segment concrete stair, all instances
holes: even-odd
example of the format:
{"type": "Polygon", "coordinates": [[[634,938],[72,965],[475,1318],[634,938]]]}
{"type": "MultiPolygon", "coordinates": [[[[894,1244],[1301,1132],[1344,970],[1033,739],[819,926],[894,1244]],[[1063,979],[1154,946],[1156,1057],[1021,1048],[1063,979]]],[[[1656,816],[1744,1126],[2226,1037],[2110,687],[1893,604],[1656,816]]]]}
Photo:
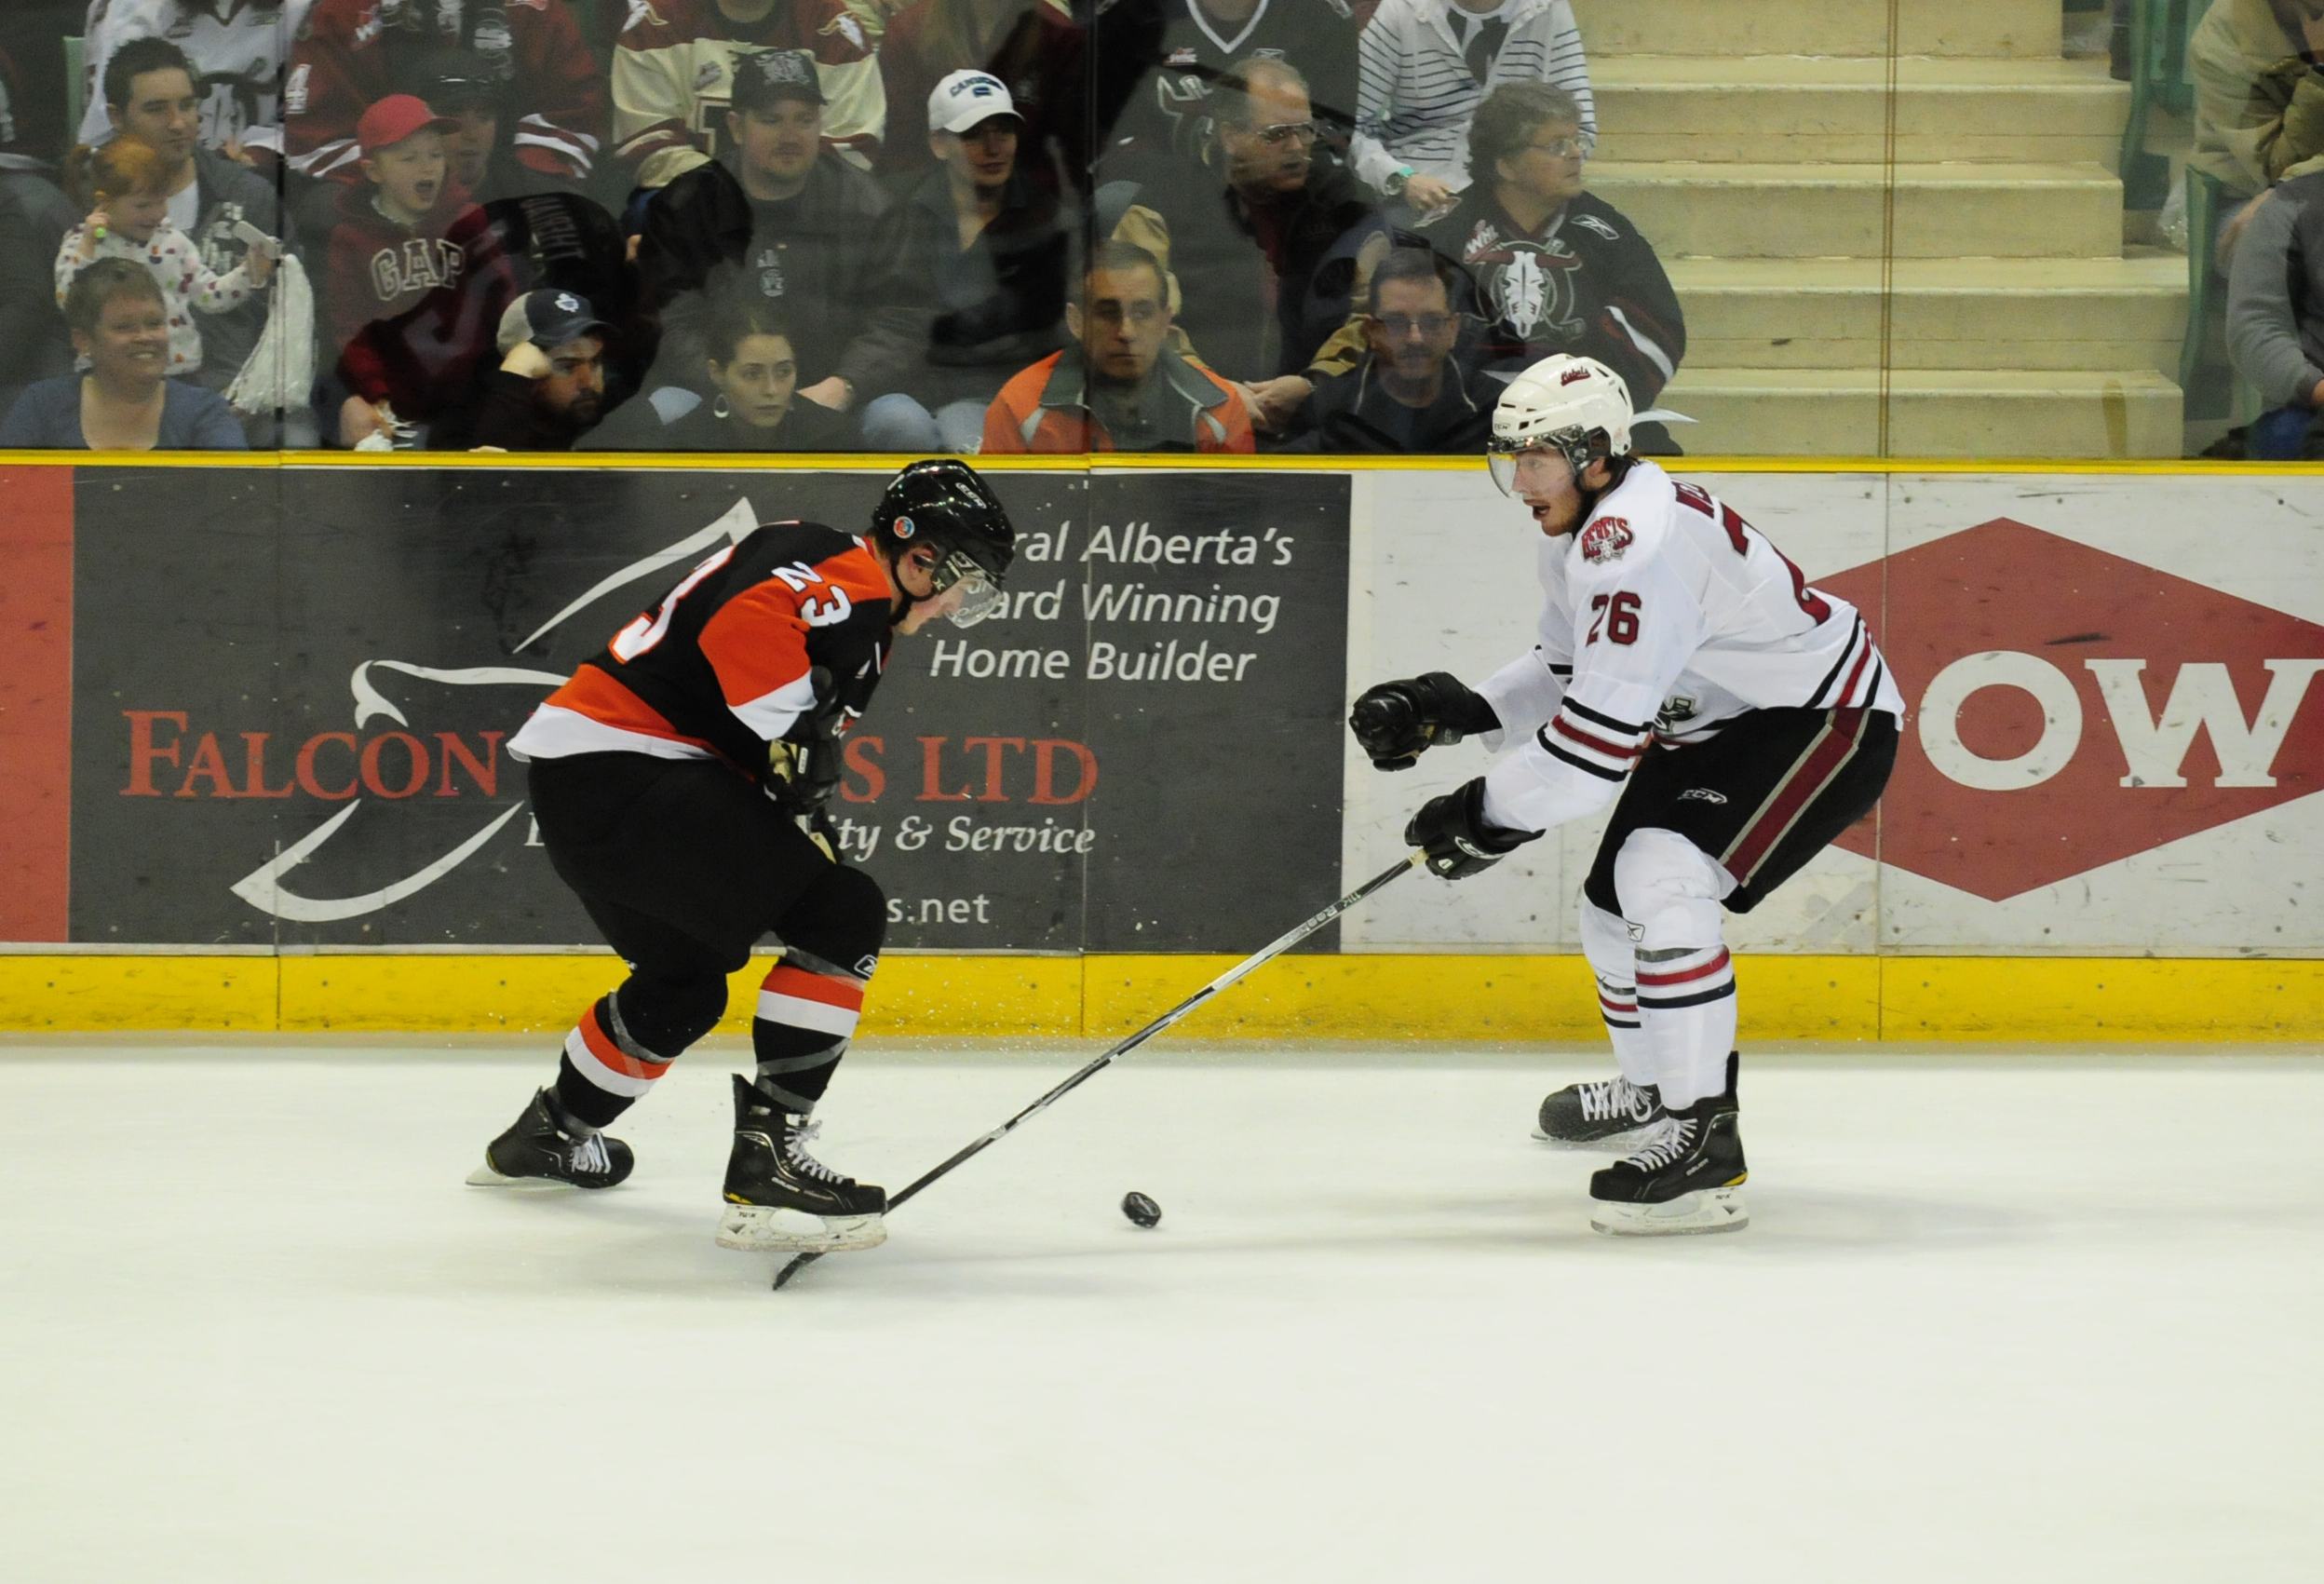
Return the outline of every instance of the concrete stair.
{"type": "Polygon", "coordinates": [[[2118,255],[2121,244],[2120,182],[2098,166],[2032,164],[1849,164],[1637,163],[1609,157],[1590,164],[1589,188],[1629,216],[1661,254],[1750,258],[2107,257],[2118,255]]]}
{"type": "Polygon", "coordinates": [[[1626,161],[1732,161],[1744,163],[2026,162],[2115,166],[2130,96],[2128,86],[2110,80],[2103,61],[2047,60],[1720,58],[1640,54],[1608,57],[1591,63],[1601,145],[1626,161]]]}
{"type": "Polygon", "coordinates": [[[1899,0],[1893,31],[1887,0],[1572,0],[1593,70],[1601,58],[1653,53],[1736,57],[1790,55],[1829,57],[1916,56],[2054,60],[2060,54],[2062,12],[2057,0],[1899,0]]]}
{"type": "Polygon", "coordinates": [[[2182,395],[2173,381],[2153,371],[1893,370],[1884,378],[1878,370],[1696,368],[1690,359],[1656,403],[1694,418],[1696,424],[1672,426],[1672,433],[1691,454],[1852,457],[2094,458],[2179,455],[2182,442],[2182,395]]]}
{"type": "Polygon", "coordinates": [[[2137,258],[2067,260],[1901,260],[1886,272],[1874,259],[1775,260],[1682,258],[1665,261],[1688,318],[1687,369],[1845,369],[1982,370],[2142,369],[2168,374],[2176,372],[2186,311],[2184,262],[2178,254],[2151,252],[2137,258]]]}
{"type": "Polygon", "coordinates": [[[2182,399],[2172,379],[2184,317],[2184,261],[2172,254],[2123,255],[2122,190],[2114,169],[2128,94],[2098,61],[2062,60],[2058,0],[1573,0],[1589,54],[1601,131],[1588,185],[1631,218],[1663,258],[1688,314],[1689,355],[1658,404],[1698,420],[1673,431],[1692,454],[2099,458],[2182,454],[2182,399]]]}

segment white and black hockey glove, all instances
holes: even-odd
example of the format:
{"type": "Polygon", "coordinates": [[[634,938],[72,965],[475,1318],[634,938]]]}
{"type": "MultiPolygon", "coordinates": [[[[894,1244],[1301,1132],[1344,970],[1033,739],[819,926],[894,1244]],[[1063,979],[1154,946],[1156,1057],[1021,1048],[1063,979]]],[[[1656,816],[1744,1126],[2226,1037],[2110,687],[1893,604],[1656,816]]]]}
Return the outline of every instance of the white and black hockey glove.
{"type": "Polygon", "coordinates": [[[1518,847],[1539,837],[1543,833],[1505,830],[1486,823],[1483,813],[1485,780],[1480,777],[1423,805],[1409,822],[1403,836],[1408,845],[1426,849],[1429,871],[1447,880],[1466,878],[1489,868],[1518,847]]]}
{"type": "Polygon", "coordinates": [[[1388,682],[1369,688],[1356,699],[1348,720],[1351,732],[1376,769],[1393,771],[1410,768],[1428,747],[1456,745],[1466,736],[1498,729],[1500,723],[1491,705],[1450,673],[1433,671],[1418,678],[1388,682]]]}

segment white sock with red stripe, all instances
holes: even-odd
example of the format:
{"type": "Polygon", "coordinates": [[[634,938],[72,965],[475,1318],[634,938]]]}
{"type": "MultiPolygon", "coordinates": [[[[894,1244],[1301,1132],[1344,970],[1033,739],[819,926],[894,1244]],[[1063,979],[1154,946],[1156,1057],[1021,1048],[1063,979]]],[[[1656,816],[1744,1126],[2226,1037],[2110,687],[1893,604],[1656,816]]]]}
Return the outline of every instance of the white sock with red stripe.
{"type": "Polygon", "coordinates": [[[556,1087],[552,1090],[562,1125],[576,1123],[589,1129],[602,1129],[645,1094],[667,1071],[671,1061],[648,1049],[624,1028],[615,995],[607,995],[591,1005],[565,1039],[556,1087]]]}
{"type": "Polygon", "coordinates": [[[758,1089],[792,1114],[805,1114],[820,1099],[858,1023],[867,981],[796,950],[788,952],[763,981],[752,1026],[758,1089]]]}
{"type": "Polygon", "coordinates": [[[1658,828],[1631,832],[1614,861],[1615,888],[1625,917],[1637,922],[1641,934],[1635,944],[1637,1002],[1663,1105],[1674,1111],[1724,1091],[1727,1054],[1734,1049],[1736,1025],[1736,986],[1731,959],[1723,939],[1721,899],[1734,889],[1734,878],[1684,837],[1658,828]]]}
{"type": "Polygon", "coordinates": [[[1633,948],[1625,921],[1584,899],[1580,907],[1580,941],[1596,980],[1600,1011],[1621,1073],[1631,1084],[1642,1086],[1655,1082],[1655,1068],[1638,1007],[1633,948]]]}

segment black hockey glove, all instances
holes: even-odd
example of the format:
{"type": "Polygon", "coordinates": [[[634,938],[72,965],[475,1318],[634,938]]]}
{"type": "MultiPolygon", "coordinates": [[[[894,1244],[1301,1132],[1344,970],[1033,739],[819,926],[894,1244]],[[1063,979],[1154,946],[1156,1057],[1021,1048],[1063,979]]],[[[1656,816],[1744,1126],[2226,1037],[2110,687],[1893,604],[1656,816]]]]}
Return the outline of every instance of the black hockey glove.
{"type": "Polygon", "coordinates": [[[1351,711],[1348,725],[1376,769],[1394,771],[1411,767],[1428,747],[1456,745],[1465,736],[1498,729],[1500,724],[1491,705],[1448,672],[1430,672],[1419,678],[1379,684],[1359,695],[1351,711]]]}
{"type": "Polygon", "coordinates": [[[762,786],[767,796],[814,834],[812,827],[823,823],[825,809],[837,789],[843,769],[841,729],[844,723],[844,709],[836,697],[830,671],[817,666],[810,674],[817,703],[797,720],[783,738],[770,743],[767,773],[762,786]]]}
{"type": "Polygon", "coordinates": [[[1423,805],[1408,824],[1403,835],[1407,844],[1426,849],[1428,869],[1444,879],[1460,879],[1484,871],[1523,844],[1538,839],[1543,833],[1505,830],[1487,824],[1482,812],[1485,780],[1481,777],[1423,805]]]}

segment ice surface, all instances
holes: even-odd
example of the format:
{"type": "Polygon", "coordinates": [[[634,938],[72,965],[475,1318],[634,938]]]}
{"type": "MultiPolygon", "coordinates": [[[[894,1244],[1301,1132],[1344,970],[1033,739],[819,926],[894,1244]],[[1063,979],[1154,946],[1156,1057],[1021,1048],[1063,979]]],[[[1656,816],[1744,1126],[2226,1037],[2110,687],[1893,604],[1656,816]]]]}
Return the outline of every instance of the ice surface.
{"type": "MultiPolygon", "coordinates": [[[[2318,1057],[1751,1056],[1743,1086],[1753,1225],[1734,1237],[1613,1241],[1588,1230],[1583,1181],[1598,1158],[1526,1138],[1545,1088],[1601,1070],[1595,1052],[1141,1050],[899,1212],[885,1249],[828,1258],[775,1295],[770,1261],[711,1245],[735,1049],[696,1051],[622,1127],[642,1162],[630,1185],[604,1196],[470,1189],[461,1178],[551,1067],[541,1042],[452,1049],[15,1044],[0,1059],[0,1572],[8,1584],[360,1584],[580,1577],[642,1584],[1474,1580],[2314,1580],[2324,1534],[2318,1057]],[[1142,1232],[1116,1207],[1130,1187],[1164,1205],[1162,1226],[1142,1232]]],[[[894,1187],[1013,1112],[1091,1051],[858,1053],[827,1106],[822,1158],[894,1187]]]]}

